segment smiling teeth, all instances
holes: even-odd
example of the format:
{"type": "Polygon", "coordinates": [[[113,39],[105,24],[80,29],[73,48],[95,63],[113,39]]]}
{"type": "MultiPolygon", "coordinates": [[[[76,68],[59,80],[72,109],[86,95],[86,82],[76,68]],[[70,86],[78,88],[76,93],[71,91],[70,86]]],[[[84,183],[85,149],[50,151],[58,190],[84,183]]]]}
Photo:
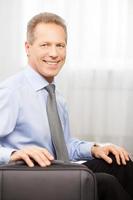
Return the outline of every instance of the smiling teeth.
{"type": "Polygon", "coordinates": [[[50,65],[54,65],[58,63],[56,62],[45,62],[50,65]]]}

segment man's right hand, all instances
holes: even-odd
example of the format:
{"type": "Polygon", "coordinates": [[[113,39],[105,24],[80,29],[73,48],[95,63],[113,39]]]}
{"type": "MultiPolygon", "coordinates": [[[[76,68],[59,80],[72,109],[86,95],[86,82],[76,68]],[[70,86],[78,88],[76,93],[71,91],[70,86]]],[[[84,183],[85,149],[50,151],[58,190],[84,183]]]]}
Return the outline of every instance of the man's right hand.
{"type": "Polygon", "coordinates": [[[24,148],[20,150],[18,150],[12,153],[10,159],[10,161],[13,161],[24,160],[26,164],[30,167],[33,167],[34,165],[33,161],[35,161],[39,166],[44,167],[51,165],[51,163],[54,159],[54,157],[49,153],[47,149],[39,147],[32,146],[30,147],[24,148]]]}

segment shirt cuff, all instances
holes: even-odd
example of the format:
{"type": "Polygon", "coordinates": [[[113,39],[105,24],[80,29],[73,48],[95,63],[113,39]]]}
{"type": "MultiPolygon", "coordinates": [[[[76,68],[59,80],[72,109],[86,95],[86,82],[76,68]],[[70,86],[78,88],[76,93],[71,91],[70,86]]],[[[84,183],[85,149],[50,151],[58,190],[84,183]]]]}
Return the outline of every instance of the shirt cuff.
{"type": "Polygon", "coordinates": [[[0,164],[6,164],[10,161],[10,157],[13,151],[16,151],[16,149],[12,149],[4,147],[0,147],[0,164]]]}
{"type": "Polygon", "coordinates": [[[87,143],[80,144],[80,151],[81,159],[89,160],[88,159],[90,160],[95,158],[92,156],[91,150],[92,146],[96,143],[92,142],[85,142],[87,143]]]}

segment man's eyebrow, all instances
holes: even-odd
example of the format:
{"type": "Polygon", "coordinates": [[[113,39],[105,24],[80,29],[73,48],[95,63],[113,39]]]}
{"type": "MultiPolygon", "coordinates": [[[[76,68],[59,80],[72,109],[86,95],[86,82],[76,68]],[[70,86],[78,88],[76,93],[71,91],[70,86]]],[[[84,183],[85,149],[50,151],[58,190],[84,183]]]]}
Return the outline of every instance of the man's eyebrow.
{"type": "MultiPolygon", "coordinates": [[[[56,42],[53,43],[57,44],[67,45],[66,44],[66,42],[64,41],[58,41],[56,42]]],[[[41,41],[40,44],[52,44],[53,42],[49,41],[41,41]]]]}

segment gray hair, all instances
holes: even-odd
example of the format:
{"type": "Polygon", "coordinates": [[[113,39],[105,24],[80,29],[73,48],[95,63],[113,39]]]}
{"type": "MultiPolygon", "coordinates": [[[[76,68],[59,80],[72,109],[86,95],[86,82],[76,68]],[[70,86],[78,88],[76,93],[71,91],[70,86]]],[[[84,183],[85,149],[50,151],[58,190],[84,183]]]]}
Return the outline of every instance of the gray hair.
{"type": "Polygon", "coordinates": [[[27,39],[30,44],[32,44],[33,43],[35,39],[34,35],[34,31],[36,27],[39,23],[44,23],[46,24],[51,23],[61,26],[63,28],[66,35],[66,43],[67,41],[67,29],[64,19],[57,15],[53,13],[43,12],[45,13],[41,13],[37,15],[36,15],[32,18],[31,19],[28,23],[27,26],[27,39]]]}

